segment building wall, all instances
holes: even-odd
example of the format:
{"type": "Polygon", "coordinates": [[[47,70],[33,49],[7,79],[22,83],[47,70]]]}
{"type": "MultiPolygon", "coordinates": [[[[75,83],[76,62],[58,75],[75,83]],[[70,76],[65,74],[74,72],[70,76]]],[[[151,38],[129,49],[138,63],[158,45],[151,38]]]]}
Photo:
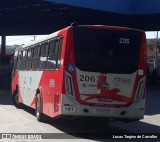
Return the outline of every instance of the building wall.
{"type": "Polygon", "coordinates": [[[147,55],[148,59],[151,58],[156,58],[160,60],[160,52],[159,48],[156,48],[158,47],[154,44],[148,44],[147,47],[147,55]]]}
{"type": "Polygon", "coordinates": [[[94,9],[110,12],[112,12],[124,14],[130,15],[143,14],[152,14],[159,13],[160,15],[160,0],[44,0],[47,1],[58,3],[65,4],[82,7],[94,9]]]}

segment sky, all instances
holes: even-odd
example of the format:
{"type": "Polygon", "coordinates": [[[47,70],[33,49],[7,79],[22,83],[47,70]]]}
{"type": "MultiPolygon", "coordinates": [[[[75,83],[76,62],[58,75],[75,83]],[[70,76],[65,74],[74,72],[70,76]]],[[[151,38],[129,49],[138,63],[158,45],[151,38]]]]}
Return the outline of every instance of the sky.
{"type": "MultiPolygon", "coordinates": [[[[146,38],[148,39],[157,38],[157,31],[154,31],[150,32],[146,32],[146,38]]],[[[160,38],[160,32],[158,32],[158,38],[160,38]]]]}
{"type": "MultiPolygon", "coordinates": [[[[6,45],[19,45],[31,43],[32,41],[42,39],[47,35],[28,35],[26,36],[7,36],[6,39],[6,45]],[[35,39],[34,38],[35,36],[35,39]]],[[[157,32],[152,32],[154,31],[150,32],[146,32],[146,35],[147,39],[156,38],[157,36],[157,32]]],[[[160,39],[160,32],[158,32],[158,36],[160,39]]],[[[1,36],[0,38],[0,46],[1,44],[1,36]]]]}

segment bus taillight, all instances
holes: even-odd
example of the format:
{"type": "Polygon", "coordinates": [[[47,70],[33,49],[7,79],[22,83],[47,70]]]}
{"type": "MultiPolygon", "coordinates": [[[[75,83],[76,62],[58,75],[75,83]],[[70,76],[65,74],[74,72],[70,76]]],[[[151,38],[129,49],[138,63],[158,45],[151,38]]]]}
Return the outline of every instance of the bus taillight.
{"type": "Polygon", "coordinates": [[[134,101],[138,101],[143,99],[145,94],[145,78],[143,78],[139,81],[138,86],[136,92],[135,98],[134,101]]]}
{"type": "Polygon", "coordinates": [[[68,75],[66,78],[66,88],[67,94],[73,95],[72,93],[71,80],[71,79],[68,75]]]}
{"type": "Polygon", "coordinates": [[[66,90],[66,94],[70,95],[71,96],[75,97],[75,93],[74,88],[72,76],[67,72],[65,72],[65,82],[66,90]]]}

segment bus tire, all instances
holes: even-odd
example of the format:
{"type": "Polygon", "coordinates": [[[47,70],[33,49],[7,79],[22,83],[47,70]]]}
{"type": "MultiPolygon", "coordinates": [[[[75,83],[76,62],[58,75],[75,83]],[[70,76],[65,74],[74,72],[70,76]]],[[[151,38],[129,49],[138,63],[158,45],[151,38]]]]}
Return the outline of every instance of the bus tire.
{"type": "Polygon", "coordinates": [[[17,108],[22,108],[22,104],[19,102],[18,98],[19,92],[18,94],[18,89],[15,91],[14,92],[12,96],[12,104],[17,108]]]}
{"type": "Polygon", "coordinates": [[[40,93],[38,93],[36,97],[36,106],[35,113],[37,121],[42,122],[44,121],[44,114],[42,113],[42,109],[41,100],[40,93]]]}

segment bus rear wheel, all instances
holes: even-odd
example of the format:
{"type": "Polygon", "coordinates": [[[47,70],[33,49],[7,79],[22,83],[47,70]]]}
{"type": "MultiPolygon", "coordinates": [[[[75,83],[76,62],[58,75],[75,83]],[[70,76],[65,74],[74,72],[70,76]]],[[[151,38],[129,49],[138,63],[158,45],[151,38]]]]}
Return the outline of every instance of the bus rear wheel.
{"type": "Polygon", "coordinates": [[[14,92],[12,96],[12,104],[17,108],[21,108],[22,106],[23,105],[19,102],[18,97],[18,93],[19,95],[18,90],[17,90],[15,91],[14,92]]]}
{"type": "Polygon", "coordinates": [[[43,122],[44,120],[44,113],[43,115],[42,110],[41,99],[40,94],[37,94],[36,99],[36,108],[35,112],[36,118],[39,122],[43,122]]]}

